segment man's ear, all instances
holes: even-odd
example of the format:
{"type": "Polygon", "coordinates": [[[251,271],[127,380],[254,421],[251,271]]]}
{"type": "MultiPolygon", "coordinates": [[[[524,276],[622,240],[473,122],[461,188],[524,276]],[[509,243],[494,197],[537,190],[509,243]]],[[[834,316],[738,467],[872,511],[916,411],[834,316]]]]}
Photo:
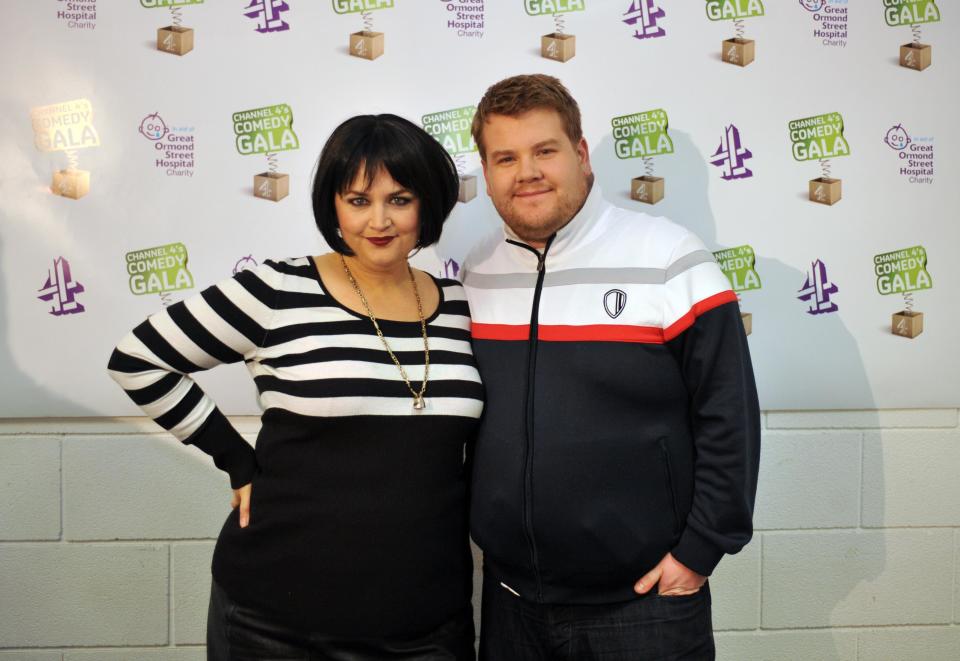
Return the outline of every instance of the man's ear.
{"type": "Polygon", "coordinates": [[[588,145],[585,137],[581,137],[576,146],[576,149],[581,168],[584,174],[588,176],[592,174],[592,168],[590,160],[590,154],[588,145]]]}
{"type": "Polygon", "coordinates": [[[481,158],[481,165],[485,182],[487,196],[491,197],[490,185],[489,184],[487,165],[487,162],[485,158],[481,158]]]}

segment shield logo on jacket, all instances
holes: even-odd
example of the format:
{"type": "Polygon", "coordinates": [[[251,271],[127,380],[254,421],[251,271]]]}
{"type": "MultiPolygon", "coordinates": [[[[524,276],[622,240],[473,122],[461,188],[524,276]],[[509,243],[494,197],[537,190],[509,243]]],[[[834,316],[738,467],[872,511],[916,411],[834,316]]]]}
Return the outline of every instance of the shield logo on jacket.
{"type": "Polygon", "coordinates": [[[607,291],[604,297],[604,309],[611,318],[617,318],[621,313],[625,307],[627,295],[624,291],[617,289],[607,291]]]}

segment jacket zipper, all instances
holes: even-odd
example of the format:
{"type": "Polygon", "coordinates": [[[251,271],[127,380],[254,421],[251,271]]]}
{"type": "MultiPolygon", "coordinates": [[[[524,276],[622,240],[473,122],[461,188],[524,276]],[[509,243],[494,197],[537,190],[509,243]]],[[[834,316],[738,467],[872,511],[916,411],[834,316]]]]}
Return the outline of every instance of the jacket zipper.
{"type": "Polygon", "coordinates": [[[543,602],[542,580],[539,567],[538,554],[533,531],[532,517],[533,511],[532,495],[533,491],[533,481],[532,468],[534,448],[534,401],[536,358],[538,341],[539,305],[545,273],[545,260],[550,247],[556,235],[554,233],[546,242],[543,253],[528,245],[508,239],[507,242],[533,252],[537,257],[537,278],[532,305],[528,343],[527,389],[525,407],[525,422],[526,432],[523,471],[524,478],[523,501],[523,523],[537,587],[537,602],[543,602]]]}

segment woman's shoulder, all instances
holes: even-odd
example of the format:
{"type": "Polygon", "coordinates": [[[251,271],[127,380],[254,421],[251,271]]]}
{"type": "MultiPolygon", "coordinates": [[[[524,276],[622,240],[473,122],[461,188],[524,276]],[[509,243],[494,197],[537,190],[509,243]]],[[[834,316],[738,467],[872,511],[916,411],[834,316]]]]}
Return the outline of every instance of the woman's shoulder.
{"type": "Polygon", "coordinates": [[[457,280],[452,278],[438,277],[427,271],[420,269],[414,268],[414,272],[417,278],[418,283],[433,283],[441,292],[445,299],[463,299],[465,296],[462,284],[457,280]]]}
{"type": "Polygon", "coordinates": [[[296,276],[314,278],[313,273],[315,268],[312,258],[308,256],[295,257],[271,258],[264,259],[260,264],[247,268],[260,276],[274,282],[280,282],[284,276],[296,276]]]}

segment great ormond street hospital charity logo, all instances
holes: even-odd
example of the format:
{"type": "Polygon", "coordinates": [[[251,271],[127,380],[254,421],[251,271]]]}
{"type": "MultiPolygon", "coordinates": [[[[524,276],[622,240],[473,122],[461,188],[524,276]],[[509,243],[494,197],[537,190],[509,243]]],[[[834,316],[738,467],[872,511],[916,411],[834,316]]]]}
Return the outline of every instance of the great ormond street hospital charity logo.
{"type": "Polygon", "coordinates": [[[935,171],[934,146],[934,140],[932,136],[926,135],[911,137],[906,129],[900,123],[888,129],[884,137],[883,142],[898,153],[900,176],[907,179],[912,184],[933,184],[935,171]]]}

